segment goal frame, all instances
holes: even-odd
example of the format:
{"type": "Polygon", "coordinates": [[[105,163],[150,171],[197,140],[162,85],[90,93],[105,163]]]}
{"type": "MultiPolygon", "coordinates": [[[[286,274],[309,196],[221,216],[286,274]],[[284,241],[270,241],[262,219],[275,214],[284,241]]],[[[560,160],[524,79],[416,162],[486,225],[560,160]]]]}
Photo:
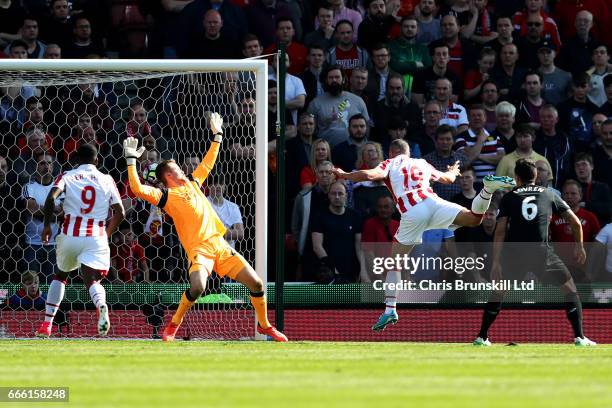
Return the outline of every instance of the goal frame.
{"type": "MultiPolygon", "coordinates": [[[[267,93],[268,65],[266,60],[247,59],[239,60],[175,60],[147,59],[140,60],[130,59],[0,59],[0,77],[4,71],[75,71],[84,73],[91,72],[120,71],[149,71],[175,73],[212,72],[239,72],[250,71],[254,73],[256,77],[255,93],[256,107],[256,125],[255,134],[256,140],[255,171],[255,271],[264,283],[264,292],[267,292],[268,207],[267,138],[268,121],[267,112],[267,93]]],[[[257,333],[257,324],[255,320],[253,338],[257,340],[266,340],[266,336],[257,333]]]]}

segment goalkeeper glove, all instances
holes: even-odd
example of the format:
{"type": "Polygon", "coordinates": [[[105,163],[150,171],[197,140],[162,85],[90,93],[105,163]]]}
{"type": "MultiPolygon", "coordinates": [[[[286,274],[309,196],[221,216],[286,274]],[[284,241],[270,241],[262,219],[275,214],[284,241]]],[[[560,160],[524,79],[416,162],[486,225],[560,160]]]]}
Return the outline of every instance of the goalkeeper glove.
{"type": "Polygon", "coordinates": [[[138,140],[133,137],[129,137],[124,140],[123,144],[124,150],[124,156],[126,160],[128,166],[136,164],[136,159],[140,157],[146,149],[143,145],[138,149],[138,140]]]}
{"type": "Polygon", "coordinates": [[[217,113],[213,112],[210,116],[209,122],[211,131],[214,133],[214,141],[220,143],[221,143],[222,139],[223,131],[223,120],[221,116],[217,113]]]}

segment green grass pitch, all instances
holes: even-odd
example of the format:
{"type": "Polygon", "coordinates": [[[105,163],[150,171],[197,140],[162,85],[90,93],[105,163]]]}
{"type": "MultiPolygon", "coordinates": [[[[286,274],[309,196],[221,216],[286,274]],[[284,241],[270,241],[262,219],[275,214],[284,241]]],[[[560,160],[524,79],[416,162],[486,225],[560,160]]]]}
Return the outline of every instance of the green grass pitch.
{"type": "Polygon", "coordinates": [[[294,342],[285,344],[266,342],[179,342],[168,344],[150,341],[26,340],[1,340],[0,386],[66,386],[70,388],[70,403],[63,404],[0,403],[0,408],[33,406],[56,407],[279,407],[568,407],[612,407],[612,345],[603,345],[590,349],[564,345],[540,345],[528,344],[511,347],[495,345],[489,349],[460,344],[294,342]]]}

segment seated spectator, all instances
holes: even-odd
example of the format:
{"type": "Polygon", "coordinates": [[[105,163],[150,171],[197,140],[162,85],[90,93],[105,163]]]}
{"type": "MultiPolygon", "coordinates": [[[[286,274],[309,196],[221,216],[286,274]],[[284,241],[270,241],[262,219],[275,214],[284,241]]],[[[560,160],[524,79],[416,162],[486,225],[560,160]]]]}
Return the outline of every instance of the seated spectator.
{"type": "Polygon", "coordinates": [[[503,15],[499,15],[496,22],[496,31],[498,35],[497,38],[491,40],[484,44],[485,47],[489,47],[493,49],[496,54],[500,54],[502,49],[504,45],[514,43],[515,41],[514,31],[511,18],[503,15]]]}
{"type": "MultiPolygon", "coordinates": [[[[568,223],[559,214],[553,214],[550,224],[550,229],[551,241],[555,243],[555,251],[568,268],[577,282],[583,282],[587,281],[584,265],[577,263],[574,257],[575,239],[568,223]]],[[[577,181],[570,179],[565,181],[562,188],[562,198],[578,218],[582,226],[583,236],[583,242],[588,243],[593,242],[600,229],[600,225],[596,216],[591,212],[581,207],[580,204],[582,200],[582,187],[577,181]]]]}
{"type": "Polygon", "coordinates": [[[326,50],[335,45],[334,30],[334,11],[331,5],[327,6],[319,6],[317,13],[317,17],[318,27],[313,31],[304,36],[304,45],[309,49],[315,46],[321,49],[326,50]]]}
{"type": "Polygon", "coordinates": [[[375,257],[387,257],[391,256],[391,246],[395,235],[399,227],[399,221],[392,218],[395,211],[395,203],[389,195],[378,197],[376,204],[376,210],[374,214],[364,222],[362,236],[362,244],[367,275],[368,280],[365,282],[371,282],[377,279],[377,275],[373,274],[373,261],[375,257]]]}
{"type": "MultiPolygon", "coordinates": [[[[292,204],[295,197],[301,189],[301,181],[300,176],[303,168],[308,167],[311,161],[311,151],[313,143],[316,139],[315,126],[315,121],[313,116],[307,113],[302,113],[299,117],[297,132],[297,137],[287,140],[285,157],[287,165],[286,170],[286,199],[289,208],[292,208],[292,204]]],[[[312,179],[313,185],[316,178],[314,171],[316,165],[313,169],[312,179]]],[[[326,152],[330,152],[329,146],[326,152]]],[[[328,155],[327,160],[330,160],[328,155]]]]}
{"type": "Polygon", "coordinates": [[[540,160],[535,163],[536,165],[537,174],[535,184],[541,186],[546,187],[559,197],[561,197],[561,192],[555,188],[553,186],[552,172],[550,170],[550,165],[544,161],[540,160]]]}
{"type": "Polygon", "coordinates": [[[152,135],[156,141],[159,137],[159,131],[150,124],[148,120],[148,112],[141,100],[135,100],[130,105],[130,119],[126,125],[126,137],[133,137],[142,140],[144,137],[152,135]]]}
{"type": "Polygon", "coordinates": [[[513,18],[514,27],[521,37],[527,36],[529,28],[528,22],[535,18],[540,17],[542,26],[542,37],[549,40],[559,49],[561,45],[561,42],[556,22],[543,10],[544,2],[543,0],[526,0],[525,4],[526,8],[522,11],[516,13],[513,18]]]}
{"type": "Polygon", "coordinates": [[[403,78],[398,73],[391,73],[387,78],[384,98],[377,102],[372,113],[374,124],[372,131],[372,138],[382,143],[384,137],[390,121],[391,117],[399,117],[404,120],[407,128],[415,129],[421,127],[422,123],[421,111],[418,106],[406,97],[403,78]]]}
{"type": "Polygon", "coordinates": [[[591,67],[592,58],[592,53],[599,43],[594,38],[591,31],[593,27],[593,16],[588,10],[582,10],[576,14],[575,23],[576,35],[565,41],[561,50],[558,63],[561,68],[574,74],[578,73],[582,73],[586,71],[591,67]]]}
{"type": "Polygon", "coordinates": [[[226,186],[224,181],[218,177],[207,184],[208,192],[207,196],[213,208],[226,228],[226,232],[224,238],[232,248],[235,248],[235,242],[244,239],[244,226],[241,213],[239,206],[225,197],[226,186]]]}
{"type": "Polygon", "coordinates": [[[539,62],[538,72],[542,75],[543,90],[542,95],[545,100],[554,105],[566,100],[570,93],[570,88],[572,79],[572,75],[568,72],[556,67],[554,63],[555,57],[558,53],[551,45],[542,45],[538,50],[537,54],[539,62]]]}
{"type": "Polygon", "coordinates": [[[500,51],[500,63],[495,67],[491,73],[491,78],[498,86],[500,97],[507,99],[513,100],[518,98],[520,94],[521,88],[526,71],[517,64],[519,55],[517,46],[514,44],[505,44],[500,51]]]}
{"type": "Polygon", "coordinates": [[[610,74],[610,65],[608,49],[606,45],[599,45],[592,51],[592,56],[593,66],[585,72],[591,76],[591,84],[588,96],[589,100],[598,107],[602,106],[607,100],[604,87],[603,79],[610,74]]]}
{"type": "Polygon", "coordinates": [[[594,276],[594,281],[599,282],[608,282],[612,281],[612,223],[606,225],[600,230],[599,234],[595,238],[598,243],[602,244],[603,248],[602,249],[604,253],[605,264],[605,268],[598,268],[599,272],[598,276],[594,276]]]}
{"type": "MultiPolygon", "coordinates": [[[[358,38],[357,31],[359,26],[363,19],[363,18],[360,12],[352,8],[346,7],[346,0],[330,0],[328,3],[333,11],[333,21],[332,26],[337,27],[341,20],[345,20],[351,23],[351,25],[354,29],[354,33],[352,35],[352,40],[356,43],[358,38]]],[[[321,23],[318,21],[318,17],[315,17],[315,28],[319,27],[321,23]]]]}
{"type": "Polygon", "coordinates": [[[46,296],[39,288],[39,281],[38,272],[29,270],[21,275],[21,283],[22,287],[14,294],[8,298],[7,303],[11,308],[19,310],[45,310],[46,300],[46,296]]]}
{"type": "Polygon", "coordinates": [[[349,81],[349,87],[348,91],[362,98],[366,106],[368,112],[374,112],[377,101],[378,93],[377,89],[368,88],[369,78],[369,72],[367,68],[363,67],[358,67],[353,69],[349,81]]]}
{"type": "Polygon", "coordinates": [[[606,183],[612,191],[612,119],[608,119],[601,124],[601,140],[599,145],[597,143],[593,151],[594,175],[595,180],[597,180],[606,183]]]}
{"type": "Polygon", "coordinates": [[[464,98],[466,102],[474,99],[483,92],[483,86],[489,79],[489,73],[495,65],[496,53],[491,47],[484,47],[480,52],[478,60],[478,68],[467,71],[465,78],[464,89],[464,98]]]}
{"type": "MultiPolygon", "coordinates": [[[[37,128],[30,128],[26,133],[27,146],[21,151],[21,154],[12,162],[12,170],[9,179],[10,184],[17,182],[23,185],[28,182],[31,176],[36,172],[38,157],[43,154],[51,154],[49,146],[47,145],[43,131],[37,128]]],[[[59,165],[56,161],[53,170],[53,175],[59,174],[59,165]]]]}
{"type": "Polygon", "coordinates": [[[457,18],[453,15],[445,15],[441,21],[441,26],[442,38],[430,44],[430,49],[434,49],[441,45],[447,45],[449,52],[448,70],[452,72],[460,78],[463,78],[465,73],[474,66],[477,59],[477,52],[472,42],[464,38],[459,35],[459,27],[457,18]]]}
{"type": "Polygon", "coordinates": [[[366,68],[369,61],[369,56],[367,51],[355,44],[353,37],[354,29],[352,22],[345,20],[341,20],[336,23],[334,34],[336,45],[330,48],[327,54],[327,63],[330,65],[338,65],[342,70],[345,77],[350,81],[352,72],[355,68],[366,68]]]}
{"type": "Polygon", "coordinates": [[[487,175],[494,174],[496,167],[500,160],[504,157],[505,153],[501,140],[496,136],[489,134],[484,127],[486,117],[484,109],[481,105],[472,105],[469,111],[469,129],[456,135],[453,150],[463,152],[467,158],[467,163],[473,167],[475,174],[476,182],[481,183],[483,178],[487,175]]]}
{"type": "MultiPolygon", "coordinates": [[[[291,65],[288,69],[288,73],[295,75],[301,74],[307,68],[307,48],[295,40],[296,33],[294,29],[294,24],[292,19],[288,17],[276,18],[276,41],[285,43],[287,55],[290,57],[291,65]]],[[[277,52],[277,45],[273,44],[264,49],[264,54],[271,54],[277,52]]]]}
{"type": "Polygon", "coordinates": [[[19,39],[11,42],[8,47],[9,54],[9,58],[14,59],[28,59],[28,52],[27,54],[28,46],[23,40],[19,39]]]}
{"type": "Polygon", "coordinates": [[[71,43],[73,34],[73,29],[70,18],[71,6],[67,0],[52,0],[49,2],[50,12],[50,16],[41,23],[40,36],[40,40],[46,43],[54,43],[58,44],[64,49],[71,43]]]}
{"type": "Polygon", "coordinates": [[[36,157],[36,168],[28,184],[24,184],[22,196],[25,201],[27,210],[25,221],[25,242],[24,255],[25,269],[32,270],[42,274],[45,278],[45,282],[50,283],[55,273],[57,273],[56,264],[55,238],[59,229],[59,221],[63,216],[63,211],[61,203],[62,198],[56,200],[53,212],[54,219],[51,225],[51,238],[48,243],[43,245],[41,238],[44,224],[44,215],[43,210],[47,196],[53,187],[54,173],[53,175],[54,158],[46,154],[41,154],[36,157]]]}
{"type": "Polygon", "coordinates": [[[496,128],[492,133],[500,139],[506,153],[512,152],[516,147],[516,142],[514,138],[515,133],[514,128],[516,110],[515,106],[508,102],[504,101],[497,104],[495,111],[496,123],[496,128]]]}
{"type": "Polygon", "coordinates": [[[389,43],[390,63],[390,68],[403,76],[408,75],[414,77],[418,71],[432,66],[432,62],[429,50],[425,45],[416,41],[418,34],[418,22],[416,16],[407,16],[402,18],[401,25],[401,33],[399,38],[393,40],[389,43]]]}
{"type": "Polygon", "coordinates": [[[368,136],[369,130],[366,118],[363,115],[357,114],[350,117],[348,129],[348,138],[344,141],[336,145],[332,150],[332,157],[334,157],[335,165],[348,172],[353,170],[355,168],[358,156],[357,154],[357,150],[368,141],[368,136]]]}
{"type": "Polygon", "coordinates": [[[46,46],[45,51],[43,57],[45,59],[61,59],[62,57],[61,47],[59,45],[51,43],[46,46]]]}
{"type": "Polygon", "coordinates": [[[436,131],[440,123],[442,116],[442,109],[440,105],[437,101],[433,100],[426,103],[423,109],[424,121],[423,127],[418,138],[422,155],[425,155],[435,150],[436,131]]]}
{"type": "Polygon", "coordinates": [[[70,130],[78,123],[78,118],[85,113],[90,115],[94,129],[99,132],[101,128],[106,132],[113,130],[115,123],[112,117],[109,102],[110,95],[105,94],[101,89],[101,85],[93,83],[86,84],[83,83],[67,88],[67,92],[62,91],[52,102],[49,110],[55,113],[55,123],[61,124],[58,134],[68,134],[70,130]]]}
{"type": "Polygon", "coordinates": [[[125,283],[142,282],[149,282],[149,269],[147,261],[145,257],[144,249],[138,242],[129,223],[125,222],[120,225],[118,233],[114,235],[113,244],[111,247],[111,268],[109,275],[109,280],[119,279],[125,283]]]}
{"type": "Polygon", "coordinates": [[[366,0],[364,5],[367,11],[366,16],[359,25],[358,29],[358,44],[369,52],[372,52],[374,45],[378,43],[387,43],[390,38],[390,32],[395,22],[394,17],[386,13],[386,5],[384,0],[366,0]]]}
{"type": "MultiPolygon", "coordinates": [[[[270,2],[258,1],[256,2],[249,2],[243,9],[247,19],[247,25],[250,31],[258,37],[265,48],[274,44],[275,40],[279,40],[275,24],[281,19],[296,16],[296,21],[300,18],[293,13],[292,4],[285,2],[270,2]]],[[[298,27],[294,26],[296,32],[298,27]]],[[[296,36],[296,38],[301,38],[301,36],[296,36]]]]}
{"type": "MultiPolygon", "coordinates": [[[[53,134],[47,129],[49,128],[44,121],[46,110],[40,98],[33,96],[26,100],[25,104],[24,117],[23,132],[35,127],[39,129],[45,133],[45,143],[50,147],[50,151],[53,152],[54,142],[53,134]]],[[[26,149],[27,141],[24,133],[17,138],[16,145],[16,149],[13,149],[13,154],[18,155],[25,147],[26,149]]]]}
{"type": "Polygon", "coordinates": [[[341,182],[335,182],[330,186],[328,195],[329,205],[312,220],[312,240],[313,250],[320,264],[331,271],[333,283],[356,283],[358,279],[367,280],[367,274],[361,248],[361,241],[362,221],[356,212],[346,206],[348,193],[345,185],[341,182]]]}
{"type": "Polygon", "coordinates": [[[346,140],[348,127],[348,122],[349,118],[357,114],[362,114],[368,123],[370,120],[365,103],[361,98],[349,92],[343,91],[344,77],[343,72],[338,65],[331,65],[322,71],[321,75],[325,80],[323,85],[325,93],[313,99],[308,108],[308,112],[314,115],[316,119],[320,137],[328,141],[332,147],[346,140]]]}
{"type": "Polygon", "coordinates": [[[612,75],[606,75],[603,79],[604,90],[606,97],[606,102],[599,107],[598,111],[604,114],[609,118],[612,118],[612,75]]]}
{"type": "Polygon", "coordinates": [[[310,160],[309,164],[302,167],[300,174],[300,185],[301,189],[311,188],[316,182],[316,174],[315,169],[317,169],[319,164],[325,161],[331,162],[331,150],[328,142],[322,139],[317,139],[312,144],[310,155],[310,160]]]}
{"type": "Polygon", "coordinates": [[[314,45],[308,48],[308,58],[307,56],[308,65],[305,71],[299,74],[298,76],[302,81],[306,93],[306,97],[304,106],[307,107],[312,99],[323,94],[323,88],[320,77],[325,61],[325,49],[317,45],[314,45]]]}
{"type": "Polygon", "coordinates": [[[478,0],[472,2],[469,8],[469,22],[461,26],[461,35],[479,45],[485,44],[497,38],[498,34],[493,30],[493,19],[487,8],[487,0],[478,0]]]}
{"type": "Polygon", "coordinates": [[[607,184],[593,180],[593,160],[591,155],[587,153],[578,153],[574,159],[574,168],[576,175],[578,181],[582,187],[582,199],[584,203],[584,208],[594,213],[600,222],[600,225],[604,225],[610,222],[612,211],[612,193],[607,184]]]}
{"type": "Polygon", "coordinates": [[[453,93],[453,100],[456,101],[462,93],[462,86],[463,80],[454,73],[448,69],[449,57],[449,47],[445,44],[440,44],[433,47],[429,47],[433,62],[431,67],[425,69],[417,73],[413,81],[413,85],[411,95],[412,101],[421,106],[426,102],[434,98],[436,87],[436,80],[445,78],[451,81],[453,93]]]}
{"type": "Polygon", "coordinates": [[[389,69],[389,65],[390,55],[388,47],[385,44],[379,43],[373,45],[371,51],[372,63],[372,68],[369,75],[368,88],[372,89],[372,93],[376,95],[376,102],[384,99],[386,91],[386,85],[388,80],[391,75],[400,75],[389,69]]]}
{"type": "Polygon", "coordinates": [[[75,132],[64,144],[63,155],[63,159],[66,163],[77,164],[77,159],[75,156],[77,149],[83,144],[91,144],[97,147],[100,155],[103,156],[108,153],[106,144],[101,142],[98,138],[94,129],[90,126],[83,128],[77,127],[75,132]]]}
{"type": "Polygon", "coordinates": [[[3,2],[3,7],[0,8],[0,34],[0,43],[3,47],[12,41],[20,38],[20,32],[26,13],[20,1],[7,0],[3,2]]]}
{"type": "Polygon", "coordinates": [[[482,84],[480,96],[481,103],[485,109],[486,117],[485,129],[490,132],[494,132],[497,126],[497,107],[499,100],[499,95],[497,86],[494,81],[487,80],[482,84]]]}
{"type": "Polygon", "coordinates": [[[437,6],[435,0],[420,0],[418,6],[418,13],[414,13],[418,20],[418,32],[416,40],[419,44],[427,45],[441,37],[440,19],[437,15],[437,6]]]}
{"type": "Polygon", "coordinates": [[[556,128],[559,120],[559,115],[557,110],[553,105],[546,104],[540,110],[540,128],[536,133],[536,139],[533,145],[533,149],[538,153],[546,157],[553,171],[554,187],[560,187],[562,182],[567,176],[570,170],[571,162],[572,150],[570,141],[566,134],[556,128]]]}
{"type": "MultiPolygon", "coordinates": [[[[293,125],[297,124],[297,117],[298,109],[301,109],[305,107],[306,93],[303,83],[301,79],[287,72],[285,79],[285,95],[284,100],[286,109],[288,114],[285,119],[289,123],[293,125]]],[[[269,66],[268,79],[276,81],[277,77],[276,69],[278,56],[275,56],[269,66]]],[[[286,66],[288,69],[291,65],[290,54],[286,54],[286,66]]]]}
{"type": "Polygon", "coordinates": [[[572,82],[572,97],[558,105],[559,117],[559,128],[568,135],[573,144],[573,148],[578,152],[589,151],[594,140],[592,138],[592,123],[593,115],[597,112],[598,108],[587,98],[590,86],[590,80],[589,75],[584,73],[574,75],[572,82]]]}
{"type": "MultiPolygon", "coordinates": [[[[383,182],[367,182],[360,182],[352,184],[353,194],[354,208],[361,216],[366,217],[370,216],[374,214],[377,199],[382,196],[389,196],[388,189],[383,182]]],[[[374,142],[367,142],[359,148],[356,169],[372,169],[379,165],[384,159],[381,144],[374,142]]]]}
{"type": "MultiPolygon", "coordinates": [[[[422,157],[436,169],[445,172],[451,166],[458,162],[460,163],[460,169],[464,169],[467,164],[467,157],[461,152],[453,151],[453,145],[454,141],[455,129],[448,125],[441,125],[436,129],[435,136],[435,150],[422,157]]],[[[433,183],[432,187],[435,193],[442,198],[448,200],[459,192],[460,186],[457,180],[454,184],[433,183]]]]}
{"type": "Polygon", "coordinates": [[[534,162],[541,161],[545,163],[550,183],[553,179],[552,174],[552,170],[548,161],[545,157],[535,152],[532,147],[535,140],[535,130],[528,124],[518,124],[514,137],[517,146],[515,150],[510,153],[507,153],[501,160],[497,166],[496,175],[501,176],[514,177],[514,170],[516,162],[520,159],[528,159],[534,162]]]}
{"type": "Polygon", "coordinates": [[[525,36],[521,36],[517,42],[516,42],[520,56],[519,63],[522,67],[532,70],[537,69],[539,62],[537,54],[539,49],[542,47],[547,47],[554,48],[556,52],[559,50],[558,45],[543,33],[543,21],[542,16],[535,14],[527,17],[527,33],[525,36]]]}
{"type": "MultiPolygon", "coordinates": [[[[29,58],[38,59],[43,57],[47,46],[38,40],[39,29],[38,18],[29,14],[23,19],[23,23],[21,27],[21,39],[27,46],[26,51],[29,58]]],[[[8,47],[3,51],[7,54],[10,54],[8,47]]]]}
{"type": "Polygon", "coordinates": [[[440,120],[440,124],[446,124],[455,128],[457,133],[458,134],[468,129],[468,119],[466,109],[461,105],[452,101],[452,96],[453,92],[452,87],[452,83],[447,79],[438,79],[436,82],[435,95],[435,99],[442,108],[442,115],[440,120]]]}
{"type": "Polygon", "coordinates": [[[73,39],[70,45],[67,45],[64,49],[64,58],[86,58],[92,55],[96,55],[100,57],[105,57],[105,52],[104,47],[101,41],[93,36],[90,21],[86,16],[77,16],[73,21],[73,39]]]}
{"type": "MultiPolygon", "coordinates": [[[[478,192],[474,189],[475,175],[474,170],[468,166],[463,169],[461,174],[458,178],[458,183],[459,191],[451,197],[449,201],[456,203],[467,208],[471,208],[472,201],[478,192]]],[[[464,228],[460,228],[456,231],[460,230],[464,232],[467,230],[464,228]]],[[[465,239],[461,239],[461,241],[466,241],[465,239]]]]}
{"type": "Polygon", "coordinates": [[[382,138],[381,142],[384,159],[388,158],[388,154],[391,143],[395,140],[402,139],[409,143],[410,153],[410,157],[415,158],[419,158],[422,156],[421,151],[420,144],[423,138],[423,134],[415,133],[407,134],[408,127],[405,122],[399,115],[394,117],[391,117],[387,126],[387,134],[382,138]]]}
{"type": "Polygon", "coordinates": [[[536,129],[540,127],[539,118],[539,112],[541,108],[546,102],[542,97],[542,75],[533,71],[526,74],[524,78],[525,97],[520,99],[517,104],[517,112],[516,119],[518,123],[525,123],[536,129]]]}
{"type": "Polygon", "coordinates": [[[228,34],[222,32],[223,22],[220,12],[210,8],[205,14],[203,20],[204,31],[197,31],[191,34],[188,40],[187,45],[182,55],[183,58],[214,59],[232,59],[237,57],[236,49],[238,48],[236,41],[228,34]]]}

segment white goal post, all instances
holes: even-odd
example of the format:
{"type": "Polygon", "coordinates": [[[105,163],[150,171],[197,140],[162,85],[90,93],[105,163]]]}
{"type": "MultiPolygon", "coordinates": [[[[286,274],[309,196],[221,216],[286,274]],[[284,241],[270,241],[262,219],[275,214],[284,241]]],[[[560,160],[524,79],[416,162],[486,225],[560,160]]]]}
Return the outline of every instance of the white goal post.
{"type": "MultiPolygon", "coordinates": [[[[253,176],[255,181],[254,194],[254,245],[254,268],[267,288],[268,220],[268,138],[267,97],[268,68],[267,60],[140,60],[101,59],[67,60],[33,59],[22,60],[12,59],[0,59],[0,87],[43,86],[56,86],[97,83],[155,78],[162,78],[172,75],[186,76],[196,74],[232,72],[252,73],[255,104],[255,149],[254,162],[255,172],[253,176]]],[[[254,330],[250,338],[265,339],[254,330]]],[[[220,151],[228,149],[227,137],[220,151]]],[[[212,106],[206,111],[212,111],[216,108],[212,106]]],[[[253,329],[258,326],[255,322],[253,329]]]]}

